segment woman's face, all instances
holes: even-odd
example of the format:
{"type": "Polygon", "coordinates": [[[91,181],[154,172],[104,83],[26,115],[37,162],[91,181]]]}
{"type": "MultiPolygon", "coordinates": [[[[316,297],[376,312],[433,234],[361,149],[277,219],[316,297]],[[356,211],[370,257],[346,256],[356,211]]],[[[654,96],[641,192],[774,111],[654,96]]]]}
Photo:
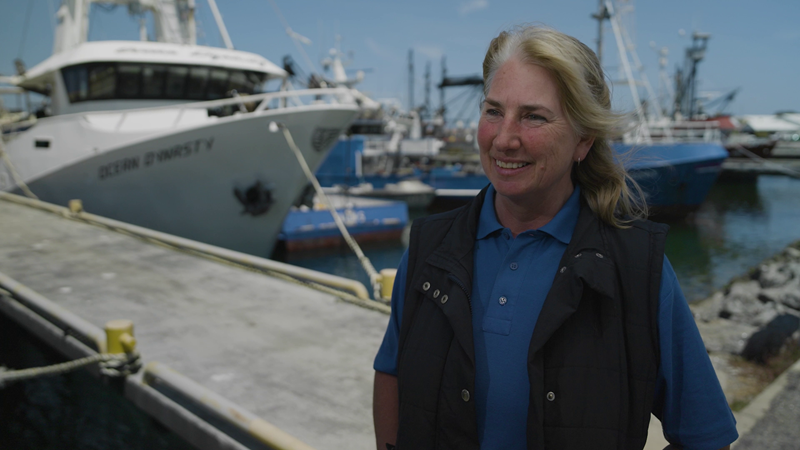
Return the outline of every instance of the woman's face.
{"type": "Polygon", "coordinates": [[[571,193],[573,188],[570,176],[572,164],[580,158],[584,159],[594,139],[581,139],[573,130],[562,109],[556,82],[552,74],[540,66],[524,63],[512,57],[500,67],[495,75],[481,110],[478,132],[478,140],[483,168],[498,194],[518,204],[540,204],[551,196],[554,201],[564,201],[571,193]]]}

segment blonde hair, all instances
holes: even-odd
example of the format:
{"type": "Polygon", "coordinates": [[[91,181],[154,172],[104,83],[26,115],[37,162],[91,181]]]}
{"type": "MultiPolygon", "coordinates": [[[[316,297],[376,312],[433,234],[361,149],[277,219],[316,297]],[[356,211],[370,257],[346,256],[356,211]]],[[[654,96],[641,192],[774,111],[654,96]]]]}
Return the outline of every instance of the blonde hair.
{"type": "Polygon", "coordinates": [[[483,63],[484,95],[488,94],[495,72],[508,60],[515,57],[524,63],[538,65],[550,71],[556,80],[563,109],[576,134],[582,137],[594,136],[594,142],[585,159],[573,167],[572,178],[581,188],[581,194],[589,206],[604,222],[619,228],[626,228],[631,221],[646,218],[648,213],[641,188],[628,174],[621,162],[616,161],[607,139],[617,129],[622,115],[611,112],[611,96],[598,58],[590,48],[573,37],[543,26],[522,26],[509,31],[502,32],[491,41],[483,63]]]}

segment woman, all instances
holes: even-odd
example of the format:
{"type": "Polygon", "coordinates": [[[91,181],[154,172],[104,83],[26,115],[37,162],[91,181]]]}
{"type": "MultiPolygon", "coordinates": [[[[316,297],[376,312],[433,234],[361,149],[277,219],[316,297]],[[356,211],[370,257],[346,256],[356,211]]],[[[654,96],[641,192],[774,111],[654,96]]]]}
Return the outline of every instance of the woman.
{"type": "Polygon", "coordinates": [[[409,249],[401,262],[392,299],[392,314],[384,341],[375,362],[374,415],[378,448],[517,449],[636,449],[644,447],[651,411],[661,418],[667,439],[676,447],[709,449],[726,448],[737,436],[734,421],[674,273],[663,252],[667,227],[644,220],[647,210],[637,202],[624,169],[615,162],[606,139],[619,118],[610,112],[610,95],[596,54],[576,39],[544,27],[526,27],[502,33],[490,43],[483,65],[485,88],[478,133],[482,165],[491,183],[470,204],[460,209],[414,222],[409,249]]]}

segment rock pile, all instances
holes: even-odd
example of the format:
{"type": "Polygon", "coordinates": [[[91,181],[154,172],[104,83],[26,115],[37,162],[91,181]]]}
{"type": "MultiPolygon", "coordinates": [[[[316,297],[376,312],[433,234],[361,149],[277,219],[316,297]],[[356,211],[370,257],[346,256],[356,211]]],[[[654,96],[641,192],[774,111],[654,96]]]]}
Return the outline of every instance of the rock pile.
{"type": "Polygon", "coordinates": [[[775,257],[761,264],[748,278],[733,282],[726,290],[715,293],[710,299],[693,306],[696,319],[709,351],[720,351],[741,355],[752,361],[764,362],[768,357],[777,354],[789,339],[800,339],[800,250],[794,244],[775,257]]]}

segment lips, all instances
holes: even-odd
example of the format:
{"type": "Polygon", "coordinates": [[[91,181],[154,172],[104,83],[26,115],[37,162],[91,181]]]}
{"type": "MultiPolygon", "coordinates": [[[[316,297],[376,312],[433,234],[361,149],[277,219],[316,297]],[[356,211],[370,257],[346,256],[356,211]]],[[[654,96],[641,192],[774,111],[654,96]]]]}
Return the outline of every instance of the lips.
{"type": "Polygon", "coordinates": [[[531,163],[515,162],[505,162],[495,159],[496,166],[501,168],[504,169],[516,169],[524,167],[530,164],[531,163]]]}

